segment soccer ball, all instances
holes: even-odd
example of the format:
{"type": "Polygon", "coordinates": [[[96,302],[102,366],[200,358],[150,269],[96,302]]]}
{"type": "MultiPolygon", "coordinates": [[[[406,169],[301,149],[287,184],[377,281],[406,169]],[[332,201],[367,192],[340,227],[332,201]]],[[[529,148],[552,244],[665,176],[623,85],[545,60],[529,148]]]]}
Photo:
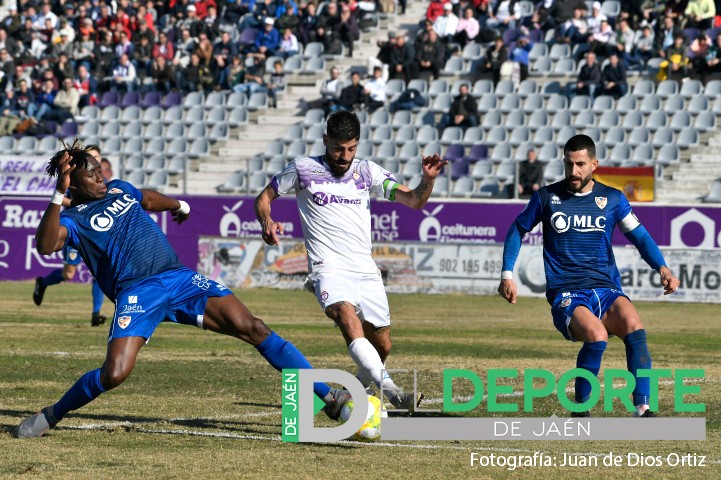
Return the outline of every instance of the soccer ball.
{"type": "MultiPolygon", "coordinates": [[[[382,406],[380,400],[374,396],[367,396],[368,406],[368,411],[365,423],[362,426],[353,436],[352,438],[358,441],[365,442],[371,442],[380,439],[381,433],[381,415],[382,406]]],[[[341,423],[345,423],[350,417],[355,404],[351,398],[342,408],[340,414],[340,419],[341,423]]]]}

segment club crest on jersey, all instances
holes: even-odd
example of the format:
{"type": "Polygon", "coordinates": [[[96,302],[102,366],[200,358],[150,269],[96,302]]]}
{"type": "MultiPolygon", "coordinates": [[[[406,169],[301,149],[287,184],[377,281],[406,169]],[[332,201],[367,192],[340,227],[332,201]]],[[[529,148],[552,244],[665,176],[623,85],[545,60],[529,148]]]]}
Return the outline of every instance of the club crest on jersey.
{"type": "Polygon", "coordinates": [[[91,227],[95,230],[101,232],[106,232],[112,227],[116,218],[123,215],[128,212],[133,204],[138,203],[136,199],[131,194],[125,194],[122,198],[118,198],[101,212],[92,216],[89,221],[91,227]]]}
{"type": "Polygon", "coordinates": [[[607,197],[595,197],[595,201],[597,206],[601,209],[605,208],[605,207],[607,204],[607,197]]]}
{"type": "Polygon", "coordinates": [[[117,188],[112,188],[106,193],[111,194],[118,194],[123,193],[123,191],[117,188]]]}
{"type": "Polygon", "coordinates": [[[561,302],[560,307],[560,308],[564,308],[570,305],[572,301],[572,299],[571,297],[567,297],[561,302]]]}
{"type": "Polygon", "coordinates": [[[118,326],[122,329],[123,329],[127,328],[131,321],[132,317],[130,316],[121,316],[117,318],[118,322],[118,326]]]}
{"type": "Polygon", "coordinates": [[[556,205],[560,205],[561,203],[561,202],[560,198],[556,195],[554,193],[551,198],[551,204],[556,205]]]}
{"type": "Polygon", "coordinates": [[[73,261],[77,259],[78,253],[76,252],[70,252],[68,256],[69,256],[69,260],[73,261]]]}

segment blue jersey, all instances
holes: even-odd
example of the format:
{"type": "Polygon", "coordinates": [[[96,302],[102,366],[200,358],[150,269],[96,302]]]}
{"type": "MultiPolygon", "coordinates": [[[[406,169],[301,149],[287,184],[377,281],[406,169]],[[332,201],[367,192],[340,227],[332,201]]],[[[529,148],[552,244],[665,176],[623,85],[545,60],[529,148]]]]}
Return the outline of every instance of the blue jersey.
{"type": "Polygon", "coordinates": [[[170,270],[183,267],[163,232],[141,207],[142,193],[129,183],[119,180],[113,180],[107,183],[106,198],[78,205],[63,211],[60,215],[60,224],[68,229],[67,241],[65,245],[77,249],[105,295],[114,302],[118,292],[148,277],[170,270]]]}
{"type": "Polygon", "coordinates": [[[615,227],[622,220],[635,226],[639,223],[632,214],[630,204],[621,191],[596,182],[590,192],[583,194],[568,192],[565,180],[542,188],[535,192],[525,209],[516,220],[516,225],[522,234],[532,230],[539,222],[543,222],[544,263],[547,286],[546,296],[550,302],[561,291],[600,288],[609,288],[621,290],[620,277],[612,250],[612,234],[615,227]]]}

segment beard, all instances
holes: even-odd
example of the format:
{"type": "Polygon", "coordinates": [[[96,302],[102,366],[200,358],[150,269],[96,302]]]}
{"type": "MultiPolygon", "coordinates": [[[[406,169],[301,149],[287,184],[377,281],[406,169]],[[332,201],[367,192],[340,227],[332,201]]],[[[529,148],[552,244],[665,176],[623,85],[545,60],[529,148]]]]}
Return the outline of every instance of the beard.
{"type": "Polygon", "coordinates": [[[592,180],[592,176],[586,178],[572,177],[567,177],[566,179],[567,189],[572,192],[575,193],[581,192],[588,184],[592,180]],[[576,188],[572,182],[573,180],[580,181],[580,182],[576,188]]]}

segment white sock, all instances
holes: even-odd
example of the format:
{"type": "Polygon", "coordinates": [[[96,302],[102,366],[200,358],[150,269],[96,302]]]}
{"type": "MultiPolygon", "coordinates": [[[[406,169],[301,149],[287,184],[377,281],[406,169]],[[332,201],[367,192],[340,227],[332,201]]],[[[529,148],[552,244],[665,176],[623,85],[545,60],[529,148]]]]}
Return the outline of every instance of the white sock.
{"type": "Polygon", "coordinates": [[[357,378],[363,385],[366,389],[374,384],[373,380],[368,374],[364,368],[359,367],[358,372],[356,376],[357,378]]]}
{"type": "Polygon", "coordinates": [[[361,337],[352,341],[348,347],[349,352],[351,357],[359,367],[359,379],[363,376],[370,379],[377,387],[383,386],[384,391],[399,389],[393,382],[387,372],[384,371],[384,366],[378,353],[369,341],[365,338],[361,337]]]}

